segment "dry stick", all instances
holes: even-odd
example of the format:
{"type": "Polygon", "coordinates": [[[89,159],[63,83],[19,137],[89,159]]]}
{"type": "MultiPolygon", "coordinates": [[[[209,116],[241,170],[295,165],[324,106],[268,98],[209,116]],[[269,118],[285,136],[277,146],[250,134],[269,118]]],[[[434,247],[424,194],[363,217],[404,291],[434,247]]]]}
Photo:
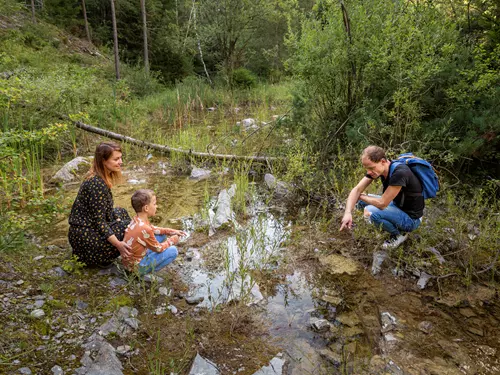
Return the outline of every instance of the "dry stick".
{"type": "Polygon", "coordinates": [[[221,160],[236,161],[243,160],[241,161],[259,162],[268,163],[282,159],[277,157],[253,156],[245,156],[225,154],[215,154],[182,149],[151,143],[146,141],[138,140],[134,138],[116,133],[89,125],[86,124],[80,121],[76,121],[75,124],[78,128],[113,139],[132,144],[142,147],[155,150],[166,153],[175,153],[184,154],[191,157],[200,158],[209,158],[221,160]]]}

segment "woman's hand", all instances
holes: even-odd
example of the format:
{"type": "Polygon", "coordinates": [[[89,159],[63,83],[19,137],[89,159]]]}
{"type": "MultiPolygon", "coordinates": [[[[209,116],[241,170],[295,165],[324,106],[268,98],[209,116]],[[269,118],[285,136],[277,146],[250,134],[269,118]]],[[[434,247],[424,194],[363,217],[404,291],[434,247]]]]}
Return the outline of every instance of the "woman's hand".
{"type": "Polygon", "coordinates": [[[131,252],[132,249],[130,245],[123,241],[119,241],[119,242],[115,244],[115,246],[118,250],[123,258],[127,258],[130,256],[131,252]]]}

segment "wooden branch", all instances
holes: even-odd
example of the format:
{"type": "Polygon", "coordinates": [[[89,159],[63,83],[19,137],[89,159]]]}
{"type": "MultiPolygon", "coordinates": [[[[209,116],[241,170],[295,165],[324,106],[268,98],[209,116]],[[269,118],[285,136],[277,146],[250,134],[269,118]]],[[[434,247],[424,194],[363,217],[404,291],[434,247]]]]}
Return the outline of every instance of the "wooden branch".
{"type": "Polygon", "coordinates": [[[159,151],[165,153],[178,153],[197,158],[207,158],[231,161],[244,161],[269,163],[283,159],[277,157],[255,156],[245,156],[225,154],[217,154],[187,150],[152,143],[140,140],[130,137],[92,126],[76,120],[75,125],[80,129],[107,137],[113,139],[132,144],[142,147],[159,151]]]}

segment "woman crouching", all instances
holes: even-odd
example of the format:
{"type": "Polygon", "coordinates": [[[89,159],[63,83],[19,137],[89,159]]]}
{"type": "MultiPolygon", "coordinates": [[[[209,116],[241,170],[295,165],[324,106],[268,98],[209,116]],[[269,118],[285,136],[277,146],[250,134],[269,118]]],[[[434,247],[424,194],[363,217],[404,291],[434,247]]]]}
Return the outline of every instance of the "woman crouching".
{"type": "Polygon", "coordinates": [[[112,186],[121,179],[122,154],[121,149],[116,143],[106,142],[98,145],[96,149],[93,164],[85,180],[80,187],[78,194],[73,204],[69,220],[70,227],[68,237],[74,254],[78,257],[79,261],[84,263],[88,266],[106,266],[119,256],[125,257],[129,255],[130,246],[123,242],[124,232],[131,220],[126,210],[122,208],[113,208],[113,197],[111,191],[112,186]]]}

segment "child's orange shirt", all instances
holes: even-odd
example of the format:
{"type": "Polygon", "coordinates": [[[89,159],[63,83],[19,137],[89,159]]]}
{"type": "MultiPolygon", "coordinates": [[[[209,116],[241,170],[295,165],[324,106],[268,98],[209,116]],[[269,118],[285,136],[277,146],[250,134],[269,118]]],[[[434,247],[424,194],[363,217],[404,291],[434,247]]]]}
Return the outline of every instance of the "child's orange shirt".
{"type": "Polygon", "coordinates": [[[172,245],[171,241],[167,240],[160,244],[155,237],[155,234],[160,235],[174,235],[175,229],[157,227],[152,225],[148,222],[145,222],[137,216],[135,216],[125,231],[124,240],[132,249],[130,256],[126,258],[122,258],[122,262],[125,267],[130,270],[133,270],[137,264],[139,264],[146,254],[146,250],[149,249],[152,251],[160,253],[172,245]]]}

